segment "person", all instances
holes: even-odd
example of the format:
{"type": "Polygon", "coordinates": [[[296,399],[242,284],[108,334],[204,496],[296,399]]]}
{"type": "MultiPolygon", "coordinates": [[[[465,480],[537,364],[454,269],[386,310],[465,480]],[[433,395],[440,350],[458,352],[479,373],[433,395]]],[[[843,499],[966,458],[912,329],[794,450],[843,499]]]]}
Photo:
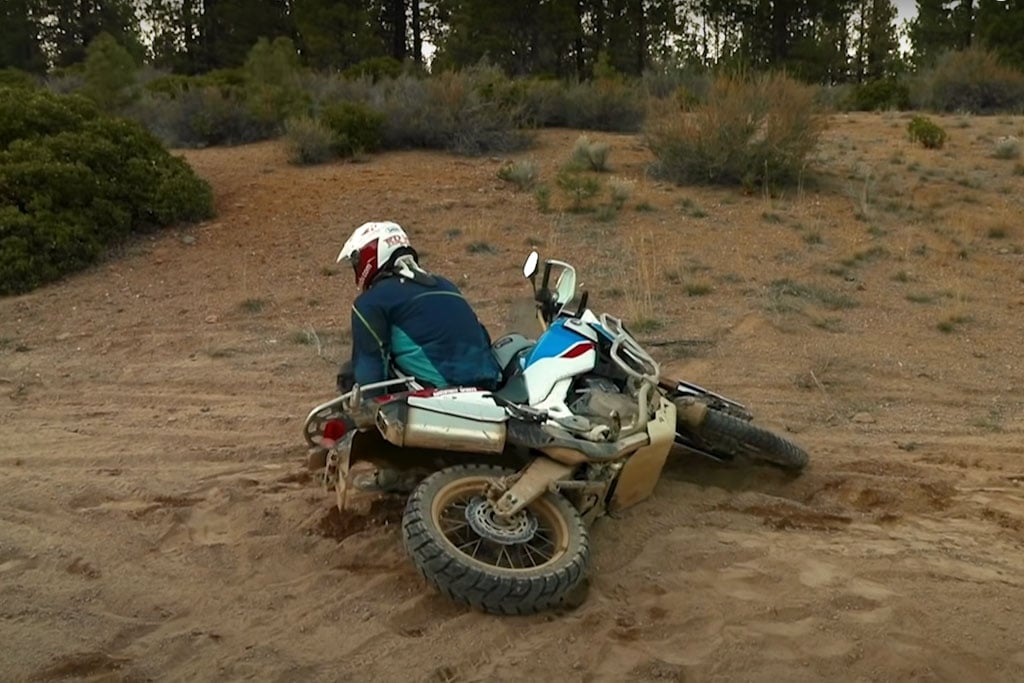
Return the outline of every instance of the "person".
{"type": "MultiPolygon", "coordinates": [[[[352,352],[351,361],[340,368],[337,380],[339,392],[346,393],[357,382],[361,387],[395,377],[395,368],[429,389],[464,386],[490,390],[497,388],[502,372],[492,352],[488,333],[463,295],[451,281],[425,270],[405,231],[395,221],[366,222],[355,230],[341,249],[336,261],[351,264],[359,293],[351,308],[352,352]]],[[[408,493],[423,474],[380,468],[354,474],[355,488],[365,491],[408,493]]],[[[387,389],[363,391],[365,397],[386,393],[387,389]]]]}
{"type": "Polygon", "coordinates": [[[394,221],[366,222],[355,230],[343,246],[337,258],[338,263],[347,262],[353,267],[356,286],[360,291],[351,308],[352,356],[349,374],[341,370],[338,389],[344,393],[353,381],[363,386],[395,377],[394,368],[428,388],[463,386],[494,390],[501,378],[501,370],[492,352],[488,333],[463,295],[451,281],[425,270],[405,231],[394,221]]]}

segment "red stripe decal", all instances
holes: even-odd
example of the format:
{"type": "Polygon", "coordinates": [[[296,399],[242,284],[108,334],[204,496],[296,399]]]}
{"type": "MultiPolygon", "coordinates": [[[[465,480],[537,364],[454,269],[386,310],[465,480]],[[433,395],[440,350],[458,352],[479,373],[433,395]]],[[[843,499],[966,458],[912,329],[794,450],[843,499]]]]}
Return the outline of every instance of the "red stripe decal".
{"type": "Polygon", "coordinates": [[[594,348],[594,344],[590,342],[582,342],[576,344],[560,355],[559,358],[575,358],[581,356],[594,348]]]}

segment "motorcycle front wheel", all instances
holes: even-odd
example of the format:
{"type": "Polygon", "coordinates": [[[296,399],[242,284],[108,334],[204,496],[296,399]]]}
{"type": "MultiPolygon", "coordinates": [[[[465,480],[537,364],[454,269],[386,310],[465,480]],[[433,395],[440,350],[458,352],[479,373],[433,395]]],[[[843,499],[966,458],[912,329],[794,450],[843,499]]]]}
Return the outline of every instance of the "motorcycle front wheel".
{"type": "Polygon", "coordinates": [[[561,605],[585,578],[589,562],[589,535],[579,513],[564,496],[549,491],[507,520],[497,516],[485,493],[491,481],[514,474],[512,469],[483,465],[459,465],[438,471],[420,483],[408,500],[403,519],[403,536],[406,549],[420,573],[441,592],[456,601],[486,612],[497,614],[523,614],[537,612],[561,605]]]}

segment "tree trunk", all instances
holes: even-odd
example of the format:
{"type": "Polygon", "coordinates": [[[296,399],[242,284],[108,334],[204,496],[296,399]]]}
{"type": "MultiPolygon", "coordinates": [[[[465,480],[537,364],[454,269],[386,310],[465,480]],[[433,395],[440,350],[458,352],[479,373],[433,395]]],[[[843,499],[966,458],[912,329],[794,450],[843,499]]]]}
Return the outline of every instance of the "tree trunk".
{"type": "Polygon", "coordinates": [[[422,35],[420,9],[420,0],[412,0],[412,12],[411,23],[413,46],[413,55],[415,63],[422,64],[423,60],[422,47],[422,35]]]}
{"type": "MultiPolygon", "coordinates": [[[[399,61],[403,61],[407,55],[406,16],[405,0],[391,0],[390,4],[391,8],[392,48],[392,56],[399,61]]],[[[418,0],[413,0],[414,5],[418,0]]]]}
{"type": "Polygon", "coordinates": [[[584,30],[583,22],[584,14],[584,0],[576,0],[576,35],[574,40],[575,58],[576,78],[580,80],[584,79],[585,63],[584,30]]]}
{"type": "Polygon", "coordinates": [[[635,30],[636,47],[637,69],[637,75],[641,75],[646,67],[647,35],[647,26],[644,5],[644,0],[634,0],[634,19],[636,23],[635,30]]]}

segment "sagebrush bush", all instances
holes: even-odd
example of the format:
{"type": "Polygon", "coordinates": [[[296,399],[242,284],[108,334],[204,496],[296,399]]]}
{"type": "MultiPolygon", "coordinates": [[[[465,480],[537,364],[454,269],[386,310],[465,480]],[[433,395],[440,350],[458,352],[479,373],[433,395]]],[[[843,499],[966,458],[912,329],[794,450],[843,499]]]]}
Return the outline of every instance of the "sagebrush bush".
{"type": "Polygon", "coordinates": [[[263,140],[274,136],[279,128],[276,122],[266,120],[254,111],[241,88],[199,84],[190,84],[173,96],[147,91],[127,111],[128,116],[144,125],[167,145],[174,147],[203,147],[213,145],[234,145],[263,140]]]}
{"type": "Polygon", "coordinates": [[[1011,136],[1007,136],[998,140],[993,151],[993,157],[998,159],[1009,160],[1018,159],[1021,155],[1021,143],[1019,139],[1011,136]]]}
{"type": "Polygon", "coordinates": [[[1001,63],[996,53],[982,48],[972,48],[965,50],[947,53],[940,58],[934,67],[918,74],[911,82],[911,103],[914,108],[945,112],[964,111],[976,113],[1014,112],[1024,109],[1024,73],[1001,63]]]}
{"type": "Polygon", "coordinates": [[[384,146],[388,148],[418,147],[448,150],[459,154],[478,155],[496,152],[510,152],[526,148],[533,141],[530,133],[522,128],[525,122],[524,110],[519,106],[487,98],[479,89],[493,77],[481,69],[476,68],[455,72],[443,72],[428,79],[420,79],[404,74],[398,78],[382,81],[372,91],[370,105],[385,115],[383,135],[384,146]]]}
{"type": "Polygon", "coordinates": [[[572,85],[566,88],[563,102],[565,123],[568,127],[604,131],[634,132],[640,129],[646,114],[646,98],[638,84],[612,79],[598,79],[596,80],[572,85]]]}
{"type": "Polygon", "coordinates": [[[498,178],[514,185],[520,191],[526,191],[531,189],[535,185],[538,171],[538,167],[536,163],[532,161],[508,162],[500,168],[496,174],[498,178]]]}
{"type": "Polygon", "coordinates": [[[914,116],[907,126],[909,138],[912,142],[918,142],[927,149],[939,149],[943,147],[947,138],[946,131],[940,126],[927,117],[923,116],[914,116]]]}
{"type": "Polygon", "coordinates": [[[609,193],[611,204],[616,210],[621,210],[632,195],[634,187],[634,182],[628,179],[616,178],[612,178],[608,184],[609,193]]]}
{"type": "Polygon", "coordinates": [[[815,103],[815,89],[779,73],[747,79],[725,76],[717,79],[709,93],[707,102],[690,113],[680,112],[676,106],[663,106],[657,115],[652,115],[645,129],[645,139],[657,159],[654,169],[655,173],[678,183],[740,184],[747,186],[788,184],[799,179],[825,125],[825,119],[815,103]]]}
{"type": "Polygon", "coordinates": [[[820,85],[815,94],[815,101],[823,110],[836,111],[849,111],[853,101],[854,90],[856,85],[848,83],[820,85]]]}
{"type": "Polygon", "coordinates": [[[586,136],[581,136],[575,141],[569,164],[571,168],[591,170],[599,172],[605,172],[609,170],[608,163],[608,158],[610,154],[610,146],[605,143],[592,141],[586,136]]]}
{"type": "Polygon", "coordinates": [[[212,195],[209,185],[197,177],[183,160],[167,153],[156,138],[134,122],[106,117],[89,101],[79,96],[61,96],[42,90],[14,93],[0,89],[0,295],[23,292],[93,263],[106,248],[136,231],[212,216],[212,195]]]}
{"type": "Polygon", "coordinates": [[[168,145],[178,147],[194,147],[241,144],[270,138],[282,133],[286,119],[308,113],[311,99],[304,86],[305,74],[298,64],[298,58],[290,39],[280,38],[271,43],[262,39],[255,44],[242,68],[216,70],[197,76],[165,75],[146,82],[141,98],[125,111],[126,115],[144,125],[168,145]]]}
{"type": "Polygon", "coordinates": [[[358,153],[376,151],[381,145],[385,115],[362,103],[348,102],[340,102],[324,109],[321,114],[321,121],[332,132],[332,151],[340,157],[349,157],[358,153]]]}
{"type": "Polygon", "coordinates": [[[695,104],[704,100],[711,87],[712,79],[707,72],[699,71],[673,63],[668,63],[651,66],[642,73],[642,84],[646,95],[657,98],[676,98],[695,104]]]}
{"type": "Polygon", "coordinates": [[[330,128],[320,121],[310,116],[302,116],[288,119],[285,124],[285,132],[284,136],[288,152],[289,163],[301,165],[307,165],[323,163],[335,157],[333,148],[334,136],[330,128]]]}

